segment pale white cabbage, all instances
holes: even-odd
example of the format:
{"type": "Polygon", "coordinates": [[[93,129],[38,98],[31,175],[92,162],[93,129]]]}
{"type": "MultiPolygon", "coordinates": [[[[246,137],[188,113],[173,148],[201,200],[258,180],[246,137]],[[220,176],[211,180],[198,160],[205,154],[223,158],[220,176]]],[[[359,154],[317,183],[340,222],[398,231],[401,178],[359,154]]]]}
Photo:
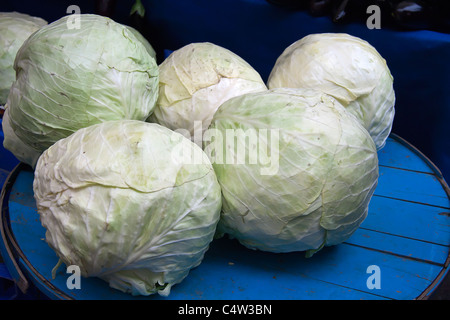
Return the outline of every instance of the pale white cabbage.
{"type": "Polygon", "coordinates": [[[68,137],[60,140],[44,152],[37,163],[33,188],[38,210],[42,224],[46,229],[46,241],[66,265],[75,265],[79,267],[83,276],[99,277],[108,282],[111,287],[136,295],[169,294],[172,286],[185,278],[190,270],[200,264],[215,232],[221,209],[221,191],[209,159],[201,148],[180,134],[157,124],[134,120],[120,120],[106,122],[81,129],[68,137]],[[197,156],[201,160],[196,164],[191,161],[191,156],[197,156]]]}
{"type": "Polygon", "coordinates": [[[6,144],[4,140],[4,146],[15,156],[17,160],[30,165],[34,167],[41,153],[37,151],[31,147],[20,140],[16,135],[10,123],[9,114],[9,108],[7,108],[4,113],[2,120],[2,130],[5,138],[7,136],[6,144]]]}
{"type": "Polygon", "coordinates": [[[172,52],[159,66],[160,80],[158,101],[154,112],[149,120],[158,123],[174,130],[178,130],[188,136],[200,146],[202,133],[207,129],[216,110],[222,103],[232,97],[247,93],[267,90],[266,85],[257,71],[242,58],[229,50],[212,43],[204,42],[200,43],[192,43],[172,52]]]}
{"type": "Polygon", "coordinates": [[[215,114],[208,132],[211,139],[205,139],[204,149],[212,161],[223,195],[223,207],[217,235],[228,234],[249,248],[275,252],[306,251],[309,256],[323,247],[339,244],[349,238],[367,216],[369,203],[378,182],[378,161],[376,147],[368,132],[355,117],[350,113],[335,99],[316,90],[279,88],[259,93],[252,93],[233,98],[224,103],[215,114]],[[262,137],[252,144],[245,139],[233,143],[226,138],[227,132],[243,130],[248,138],[253,130],[262,137]],[[278,164],[271,173],[264,173],[261,169],[271,165],[268,159],[277,160],[278,164]],[[250,161],[250,154],[257,149],[258,161],[250,161]],[[242,157],[244,151],[248,160],[238,165],[237,157],[242,157]],[[218,153],[224,159],[231,154],[229,161],[217,161],[218,153]],[[222,137],[222,150],[214,143],[222,137]]]}
{"type": "Polygon", "coordinates": [[[29,36],[47,23],[44,19],[19,12],[0,12],[0,105],[5,105],[10,88],[15,79],[15,71],[13,67],[15,57],[17,52],[24,42],[29,36]]]}
{"type": "Polygon", "coordinates": [[[11,88],[6,106],[8,110],[9,124],[14,133],[14,137],[5,133],[4,147],[13,152],[17,141],[40,154],[58,140],[66,137],[80,128],[110,120],[132,119],[144,121],[152,112],[156,102],[158,93],[158,66],[148,46],[142,39],[136,36],[137,31],[116,22],[109,18],[90,14],[81,14],[79,28],[68,28],[69,16],[64,17],[38,30],[26,40],[18,52],[15,61],[16,79],[11,88]]]}
{"type": "Polygon", "coordinates": [[[361,121],[374,140],[378,150],[383,147],[392,129],[395,111],[395,94],[393,86],[393,78],[385,60],[371,44],[364,40],[347,34],[337,33],[310,34],[288,46],[277,60],[270,74],[267,85],[269,89],[282,87],[301,88],[310,88],[320,90],[336,98],[361,121]]]}
{"type": "Polygon", "coordinates": [[[137,30],[134,28],[130,26],[126,26],[128,30],[130,30],[137,39],[139,41],[144,45],[148,53],[156,60],[157,57],[154,49],[147,39],[137,30]]]}

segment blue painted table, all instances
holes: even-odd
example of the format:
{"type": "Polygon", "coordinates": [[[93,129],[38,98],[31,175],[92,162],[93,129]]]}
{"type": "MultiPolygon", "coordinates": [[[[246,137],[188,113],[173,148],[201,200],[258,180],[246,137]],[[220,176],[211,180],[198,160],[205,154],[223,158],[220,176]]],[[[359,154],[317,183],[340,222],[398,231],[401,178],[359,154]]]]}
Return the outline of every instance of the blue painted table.
{"type": "Polygon", "coordinates": [[[156,295],[147,297],[134,297],[110,288],[105,281],[95,278],[81,278],[81,289],[67,289],[67,282],[69,275],[63,266],[59,268],[55,278],[50,277],[52,269],[59,260],[43,239],[45,232],[39,221],[32,192],[33,173],[29,167],[22,165],[17,166],[8,177],[2,191],[2,207],[1,224],[2,234],[1,253],[12,276],[24,291],[32,285],[52,299],[271,299],[399,299],[403,300],[426,299],[448,272],[450,244],[450,210],[449,189],[438,169],[416,149],[398,136],[392,134],[386,145],[379,153],[380,175],[379,184],[370,204],[368,217],[354,235],[345,243],[324,249],[310,258],[305,258],[303,253],[276,254],[249,250],[233,240],[224,238],[213,241],[201,265],[191,271],[186,280],[172,288],[171,295],[167,298],[156,295]]]}

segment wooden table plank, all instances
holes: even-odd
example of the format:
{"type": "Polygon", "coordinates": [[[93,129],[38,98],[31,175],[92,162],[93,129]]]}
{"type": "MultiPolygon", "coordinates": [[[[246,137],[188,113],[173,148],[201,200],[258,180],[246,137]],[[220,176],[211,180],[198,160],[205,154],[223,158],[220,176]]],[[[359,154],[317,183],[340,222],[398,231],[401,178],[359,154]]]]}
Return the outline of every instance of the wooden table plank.
{"type": "Polygon", "coordinates": [[[417,240],[448,246],[450,245],[450,220],[449,218],[450,210],[438,207],[414,203],[412,202],[374,196],[369,205],[369,212],[367,217],[363,222],[361,227],[371,230],[417,240]]]}
{"type": "Polygon", "coordinates": [[[359,246],[371,250],[376,250],[385,253],[391,254],[410,259],[420,260],[427,263],[432,263],[443,267],[449,254],[449,246],[446,246],[432,243],[386,233],[382,233],[361,227],[346,241],[346,243],[359,246]]]}
{"type": "Polygon", "coordinates": [[[433,173],[433,171],[428,164],[422,160],[419,156],[410,149],[405,147],[400,141],[390,136],[387,140],[385,147],[378,151],[378,155],[379,165],[383,166],[392,167],[420,172],[433,173]]]}
{"type": "Polygon", "coordinates": [[[388,167],[379,166],[379,176],[378,185],[375,191],[375,195],[398,199],[440,207],[446,209],[450,208],[450,202],[448,196],[440,183],[434,175],[388,167]]]}
{"type": "Polygon", "coordinates": [[[419,295],[432,281],[437,275],[441,268],[435,265],[391,255],[346,244],[325,248],[309,259],[300,253],[276,254],[254,251],[249,251],[230,239],[223,239],[214,242],[202,265],[191,272],[191,278],[180,284],[180,291],[191,292],[194,287],[201,287],[204,296],[209,295],[223,299],[235,299],[253,297],[262,299],[276,296],[282,299],[288,291],[297,293],[293,298],[302,299],[312,298],[317,299],[355,299],[354,292],[359,290],[362,300],[369,294],[373,295],[380,299],[412,299],[419,295]],[[381,274],[380,289],[369,289],[366,284],[370,275],[367,270],[370,265],[376,265],[380,268],[381,274]],[[248,282],[249,274],[260,280],[260,284],[252,288],[243,285],[248,282]],[[203,281],[208,283],[212,279],[223,279],[217,287],[214,283],[209,283],[209,287],[204,287],[203,281]],[[335,295],[335,291],[329,291],[332,285],[336,286],[336,290],[340,291],[340,295],[335,295]],[[352,292],[348,296],[339,288],[345,288],[352,292]],[[270,278],[270,286],[264,286],[270,278]],[[238,290],[239,285],[243,286],[242,291],[238,290]],[[232,262],[231,266],[226,265],[232,262]]]}

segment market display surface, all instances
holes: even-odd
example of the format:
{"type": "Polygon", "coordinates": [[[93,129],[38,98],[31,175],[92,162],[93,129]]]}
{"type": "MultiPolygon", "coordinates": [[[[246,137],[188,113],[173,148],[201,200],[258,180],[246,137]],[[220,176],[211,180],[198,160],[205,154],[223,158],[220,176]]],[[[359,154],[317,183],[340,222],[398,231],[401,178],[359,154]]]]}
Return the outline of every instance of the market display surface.
{"type": "Polygon", "coordinates": [[[342,33],[321,33],[309,35],[293,43],[277,58],[266,85],[253,66],[229,50],[209,42],[192,43],[171,52],[159,66],[152,45],[135,29],[103,16],[82,13],[79,28],[68,28],[69,16],[41,26],[23,42],[10,66],[16,75],[2,110],[2,143],[21,163],[13,169],[2,171],[1,216],[2,255],[17,286],[25,292],[32,286],[55,299],[426,299],[448,272],[450,240],[450,190],[438,168],[411,144],[391,132],[395,113],[394,79],[384,58],[367,41],[342,33]],[[70,283],[74,269],[78,285],[70,283]]]}
{"type": "Polygon", "coordinates": [[[449,196],[440,181],[439,173],[417,150],[402,139],[394,135],[387,140],[385,148],[379,152],[380,172],[379,183],[370,205],[368,216],[353,236],[340,245],[324,248],[309,259],[302,253],[271,253],[246,249],[236,241],[224,238],[213,241],[201,264],[192,270],[183,282],[173,287],[169,296],[132,296],[109,287],[107,283],[97,278],[81,278],[81,289],[68,289],[67,282],[71,274],[62,266],[56,270],[56,278],[52,278],[52,268],[58,263],[58,258],[45,242],[45,230],[40,223],[32,191],[33,174],[30,168],[22,165],[14,171],[8,182],[2,204],[2,227],[10,230],[12,235],[7,241],[13,249],[12,239],[20,251],[14,251],[14,258],[31,286],[36,285],[52,299],[225,299],[229,300],[238,299],[398,299],[405,300],[426,298],[448,271],[450,241],[448,235],[450,231],[449,217],[450,205],[449,196]],[[371,288],[373,271],[370,266],[378,266],[381,273],[380,288],[371,288]],[[408,178],[409,184],[402,183],[408,178]]]}

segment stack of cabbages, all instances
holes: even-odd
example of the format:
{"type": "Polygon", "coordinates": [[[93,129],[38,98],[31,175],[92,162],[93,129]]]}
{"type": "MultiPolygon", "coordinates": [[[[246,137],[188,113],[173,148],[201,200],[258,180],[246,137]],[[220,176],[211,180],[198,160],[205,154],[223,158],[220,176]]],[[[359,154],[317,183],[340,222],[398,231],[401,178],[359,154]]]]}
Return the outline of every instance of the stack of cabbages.
{"type": "Polygon", "coordinates": [[[153,48],[136,30],[101,16],[85,14],[80,16],[80,28],[72,28],[68,16],[42,27],[26,39],[15,56],[14,67],[16,76],[9,91],[3,121],[6,148],[34,169],[34,193],[41,222],[46,229],[46,241],[64,264],[79,266],[83,276],[103,278],[111,287],[136,295],[169,294],[172,286],[182,281],[191,269],[199,265],[213,240],[226,234],[248,248],[274,252],[305,252],[308,257],[325,246],[337,245],[348,239],[367,216],[369,203],[377,184],[378,176],[377,150],[383,147],[392,127],[395,100],[392,77],[385,61],[371,45],[361,39],[345,34],[312,34],[292,44],[278,58],[267,82],[243,59],[229,50],[209,42],[189,44],[176,50],[158,66],[153,48]]]}

